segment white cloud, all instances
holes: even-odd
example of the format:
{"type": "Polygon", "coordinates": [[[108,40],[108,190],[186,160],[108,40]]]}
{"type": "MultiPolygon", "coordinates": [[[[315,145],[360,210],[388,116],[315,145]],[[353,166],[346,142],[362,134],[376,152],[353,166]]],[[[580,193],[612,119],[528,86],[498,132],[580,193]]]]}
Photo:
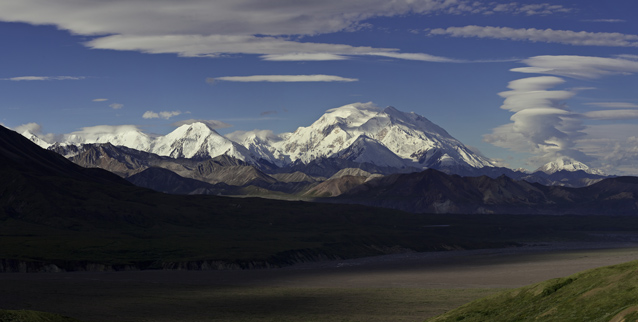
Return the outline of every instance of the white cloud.
{"type": "Polygon", "coordinates": [[[493,7],[491,11],[485,13],[502,13],[521,14],[530,16],[535,15],[549,15],[559,13],[567,13],[572,11],[572,9],[564,7],[561,5],[554,5],[546,3],[536,4],[522,5],[516,2],[510,2],[512,3],[497,4],[493,7]]]}
{"type": "Polygon", "coordinates": [[[61,136],[51,133],[44,133],[41,125],[37,123],[32,122],[17,126],[13,130],[21,134],[25,132],[25,131],[29,131],[31,134],[35,135],[42,140],[48,143],[52,143],[57,141],[61,136]]]}
{"type": "Polygon", "coordinates": [[[145,119],[151,119],[158,118],[160,117],[158,113],[151,111],[146,111],[143,115],[142,117],[145,119]]]}
{"type": "Polygon", "coordinates": [[[427,15],[432,14],[480,14],[499,13],[532,15],[565,12],[571,10],[558,5],[523,5],[512,3],[502,8],[494,3],[471,0],[351,0],[299,1],[277,0],[220,0],[212,1],[190,0],[173,1],[127,0],[109,1],[95,0],[73,1],[21,0],[0,3],[0,21],[29,23],[36,25],[52,25],[75,34],[96,36],[85,44],[89,48],[138,51],[148,53],[171,53],[189,57],[217,57],[229,54],[257,54],[268,60],[330,60],[343,59],[345,55],[356,55],[365,53],[398,52],[397,49],[358,47],[340,44],[302,42],[302,37],[344,31],[354,31],[371,26],[365,20],[376,17],[387,17],[409,14],[427,15]]]}
{"type": "Polygon", "coordinates": [[[174,116],[177,116],[183,113],[180,111],[163,111],[159,113],[159,115],[160,117],[167,120],[174,116]]]}
{"type": "Polygon", "coordinates": [[[3,80],[16,81],[43,81],[64,80],[81,80],[87,78],[83,76],[19,76],[21,77],[3,78],[1,79],[3,80]]]}
{"type": "Polygon", "coordinates": [[[290,53],[288,54],[273,54],[263,55],[259,58],[266,61],[321,61],[342,60],[346,60],[350,58],[347,56],[329,53],[290,53]]]}
{"type": "Polygon", "coordinates": [[[595,102],[591,103],[585,103],[585,105],[595,106],[599,107],[610,108],[623,109],[627,109],[638,108],[638,104],[633,103],[619,102],[595,102]]]}
{"type": "Polygon", "coordinates": [[[494,129],[492,133],[484,136],[484,140],[489,143],[516,151],[532,153],[547,161],[553,160],[559,156],[567,156],[583,162],[589,160],[583,153],[575,149],[575,139],[583,136],[583,126],[579,115],[569,110],[564,101],[574,96],[574,92],[563,90],[548,90],[565,82],[562,78],[550,76],[541,76],[516,80],[509,83],[510,90],[498,94],[506,99],[500,108],[514,112],[510,119],[514,122],[494,129]]]}
{"type": "Polygon", "coordinates": [[[216,81],[245,82],[354,82],[359,80],[355,78],[346,78],[338,76],[328,75],[254,75],[250,76],[230,76],[211,78],[207,79],[207,82],[212,83],[216,81]]]}
{"type": "Polygon", "coordinates": [[[104,98],[98,98],[91,100],[94,102],[101,102],[108,101],[108,99],[104,98]]]}
{"type": "MultiPolygon", "coordinates": [[[[217,57],[227,54],[254,54],[263,55],[267,58],[277,57],[272,55],[289,55],[294,53],[317,59],[316,53],[338,55],[349,54],[353,55],[371,52],[381,52],[396,51],[396,49],[365,47],[357,47],[345,45],[304,42],[299,42],[277,37],[261,37],[249,35],[113,35],[94,39],[84,44],[89,47],[95,49],[129,50],[155,54],[166,53],[174,53],[184,57],[217,57]]],[[[297,56],[298,60],[304,56],[297,56]]]]}
{"type": "Polygon", "coordinates": [[[462,37],[467,38],[471,37],[484,38],[539,42],[556,43],[580,46],[602,46],[625,47],[638,47],[638,35],[603,32],[593,32],[562,30],[525,28],[517,29],[506,27],[496,27],[471,25],[463,27],[449,27],[445,29],[440,28],[429,30],[429,35],[446,35],[454,37],[462,37]]]}
{"type": "Polygon", "coordinates": [[[113,103],[108,106],[112,108],[113,109],[117,109],[115,110],[123,108],[124,105],[119,103],[113,103]]]}
{"type": "Polygon", "coordinates": [[[591,22],[598,22],[615,23],[619,23],[626,22],[626,20],[620,19],[592,19],[588,20],[584,20],[584,21],[591,22]]]}
{"type": "Polygon", "coordinates": [[[583,152],[596,158],[596,165],[610,173],[633,175],[638,175],[638,164],[634,161],[638,159],[638,136],[628,136],[627,133],[638,133],[638,124],[601,124],[599,125],[590,125],[583,131],[588,135],[577,142],[578,146],[583,152]]]}
{"type": "Polygon", "coordinates": [[[42,133],[42,127],[41,125],[37,123],[31,122],[32,123],[28,123],[20,125],[14,128],[15,131],[19,133],[24,133],[22,132],[28,131],[32,133],[37,135],[42,133]]]}
{"type": "Polygon", "coordinates": [[[399,59],[420,61],[435,62],[459,63],[464,62],[468,62],[463,60],[458,60],[444,57],[436,56],[431,55],[422,53],[409,53],[387,52],[379,52],[375,53],[369,53],[369,55],[379,56],[399,59]]]}
{"type": "Polygon", "coordinates": [[[220,129],[232,127],[232,125],[218,120],[206,120],[190,119],[188,120],[184,120],[172,123],[171,125],[177,127],[188,124],[199,123],[203,123],[214,129],[220,129]]]}
{"type": "Polygon", "coordinates": [[[178,110],[179,111],[162,111],[158,113],[153,111],[147,111],[141,116],[145,119],[149,119],[162,118],[167,120],[174,116],[178,116],[178,115],[182,114],[182,112],[178,110]]]}
{"type": "Polygon", "coordinates": [[[634,119],[638,119],[638,110],[626,109],[622,109],[618,110],[612,110],[592,111],[584,113],[584,117],[591,119],[600,120],[621,120],[634,119]]]}
{"type": "Polygon", "coordinates": [[[546,55],[542,56],[536,56],[521,61],[529,66],[511,69],[510,71],[526,73],[536,73],[563,76],[578,78],[597,78],[610,75],[626,75],[638,72],[638,61],[620,58],[611,58],[583,56],[565,55],[559,56],[546,55]]]}

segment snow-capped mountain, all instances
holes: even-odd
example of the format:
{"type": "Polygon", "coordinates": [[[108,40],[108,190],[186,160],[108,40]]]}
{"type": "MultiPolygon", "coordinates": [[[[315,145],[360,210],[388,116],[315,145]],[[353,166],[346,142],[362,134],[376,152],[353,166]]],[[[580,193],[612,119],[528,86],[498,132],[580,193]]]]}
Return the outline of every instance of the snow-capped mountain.
{"type": "MultiPolygon", "coordinates": [[[[474,169],[494,166],[489,160],[474,153],[440,127],[419,114],[402,112],[393,107],[381,109],[369,103],[355,103],[329,110],[310,126],[298,128],[295,132],[275,135],[270,131],[260,131],[244,132],[224,137],[204,123],[197,122],[183,125],[163,136],[150,136],[134,126],[99,126],[87,128],[65,135],[63,141],[55,143],[56,151],[74,150],[61,148],[93,143],[108,143],[162,156],[203,159],[226,155],[255,165],[266,161],[279,167],[304,164],[321,159],[340,159],[360,163],[368,163],[379,167],[411,169],[433,168],[442,169],[474,169]]],[[[49,144],[31,133],[24,133],[26,137],[44,147],[49,144]]]]}
{"type": "Polygon", "coordinates": [[[84,128],[83,130],[64,135],[63,141],[57,143],[62,146],[67,145],[76,145],[94,143],[110,143],[116,146],[125,146],[134,149],[147,152],[149,151],[153,142],[153,138],[139,130],[137,127],[130,125],[124,125],[120,126],[97,126],[84,128]]]}
{"type": "Polygon", "coordinates": [[[78,152],[77,146],[84,144],[109,143],[115,146],[122,146],[141,151],[174,158],[196,158],[200,159],[213,158],[222,155],[227,155],[246,162],[252,163],[256,162],[251,153],[243,146],[221,135],[204,123],[197,122],[180,126],[172,132],[164,136],[151,137],[134,126],[98,126],[84,129],[80,131],[64,135],[64,140],[53,144],[45,142],[31,133],[22,133],[25,137],[44,148],[55,148],[57,152],[64,151],[65,157],[71,157],[78,152]]]}
{"type": "MultiPolygon", "coordinates": [[[[367,148],[373,150],[366,153],[366,162],[374,161],[374,164],[386,166],[397,166],[397,159],[402,159],[402,166],[441,167],[469,167],[478,168],[495,166],[488,160],[474,153],[440,127],[420,115],[402,112],[393,107],[388,107],[382,110],[368,104],[356,103],[329,110],[309,127],[301,127],[273,145],[280,154],[289,157],[291,161],[300,161],[306,163],[319,158],[327,158],[343,156],[346,150],[357,150],[361,156],[367,148]],[[396,156],[391,156],[381,150],[380,146],[390,151],[396,156]],[[368,139],[362,141],[362,136],[368,139]]],[[[351,159],[364,160],[358,156],[351,159]]]]}
{"type": "Polygon", "coordinates": [[[581,170],[588,174],[601,175],[605,175],[602,171],[597,169],[593,169],[589,167],[583,163],[573,159],[565,157],[561,157],[556,160],[549,162],[545,164],[536,170],[536,172],[543,172],[547,174],[551,174],[555,173],[559,171],[566,171],[573,172],[581,170]]]}
{"type": "Polygon", "coordinates": [[[164,136],[157,137],[152,144],[148,152],[154,153],[161,156],[169,156],[175,158],[211,158],[222,155],[227,155],[243,161],[252,161],[249,151],[243,146],[221,135],[204,123],[198,122],[195,123],[182,125],[170,133],[164,136]]]}

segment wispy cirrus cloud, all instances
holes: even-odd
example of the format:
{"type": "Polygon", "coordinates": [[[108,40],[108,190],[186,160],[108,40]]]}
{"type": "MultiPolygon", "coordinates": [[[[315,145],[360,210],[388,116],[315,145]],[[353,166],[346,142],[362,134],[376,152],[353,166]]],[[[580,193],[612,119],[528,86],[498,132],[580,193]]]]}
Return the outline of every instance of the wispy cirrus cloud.
{"type": "Polygon", "coordinates": [[[318,74],[316,75],[262,75],[240,76],[228,76],[211,78],[207,78],[207,83],[214,83],[218,81],[239,82],[355,82],[359,80],[355,78],[347,78],[339,76],[318,74]]]}
{"type": "Polygon", "coordinates": [[[526,28],[521,28],[517,29],[506,27],[498,27],[470,25],[463,27],[458,27],[438,28],[429,30],[428,34],[432,36],[444,35],[454,37],[472,38],[470,37],[523,41],[554,43],[581,46],[599,46],[622,47],[638,47],[638,35],[606,32],[594,32],[546,29],[526,28]]]}
{"type": "Polygon", "coordinates": [[[0,80],[13,81],[47,81],[68,80],[81,80],[87,78],[84,76],[18,76],[20,77],[3,78],[0,80]]]}
{"type": "Polygon", "coordinates": [[[110,108],[111,106],[111,108],[116,110],[121,109],[125,106],[124,105],[120,103],[113,103],[109,105],[110,108]]]}
{"type": "Polygon", "coordinates": [[[108,99],[104,98],[98,98],[91,100],[94,102],[101,102],[108,101],[108,99]]]}

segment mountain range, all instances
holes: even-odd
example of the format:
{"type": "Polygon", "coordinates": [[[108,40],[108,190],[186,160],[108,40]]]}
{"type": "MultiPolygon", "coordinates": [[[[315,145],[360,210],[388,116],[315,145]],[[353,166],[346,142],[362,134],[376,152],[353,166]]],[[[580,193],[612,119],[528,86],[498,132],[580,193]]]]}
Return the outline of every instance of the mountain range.
{"type": "Polygon", "coordinates": [[[106,143],[173,158],[203,159],[226,155],[253,165],[268,163],[281,167],[296,163],[307,164],[315,160],[325,158],[336,158],[361,163],[369,163],[379,167],[424,169],[429,168],[472,168],[495,167],[488,159],[476,154],[437,125],[417,114],[402,112],[391,106],[382,110],[362,103],[356,103],[329,110],[309,127],[299,127],[296,131],[275,136],[262,136],[257,132],[244,134],[237,142],[221,135],[205,123],[199,122],[183,125],[166,135],[153,137],[132,126],[121,126],[115,130],[97,127],[88,132],[78,132],[65,135],[61,142],[48,143],[27,131],[22,134],[44,148],[59,146],[64,147],[85,144],[106,143]]]}
{"type": "Polygon", "coordinates": [[[564,158],[549,163],[532,173],[495,166],[490,160],[476,153],[451,136],[447,131],[420,115],[402,112],[393,107],[380,109],[361,102],[331,109],[308,127],[300,127],[294,132],[277,135],[256,131],[224,137],[202,121],[182,125],[169,134],[162,136],[151,136],[132,126],[108,127],[96,127],[91,130],[64,135],[60,142],[48,143],[28,131],[21,134],[38,145],[61,154],[80,166],[106,169],[138,185],[168,193],[189,194],[255,195],[280,198],[302,198],[340,195],[356,185],[364,183],[370,175],[388,175],[402,173],[419,173],[427,168],[468,177],[488,176],[493,179],[503,175],[513,179],[550,185],[582,187],[596,183],[607,176],[575,160],[564,158]],[[369,174],[362,179],[334,178],[336,174],[349,169],[359,169],[369,174]]]}
{"type": "MultiPolygon", "coordinates": [[[[138,185],[169,193],[188,194],[258,195],[277,198],[289,198],[344,203],[353,203],[397,209],[418,213],[497,213],[542,214],[613,214],[632,215],[638,213],[638,177],[598,178],[596,183],[579,188],[543,185],[502,175],[496,177],[484,176],[466,177],[448,174],[432,169],[404,173],[384,174],[377,165],[370,163],[359,164],[350,160],[338,158],[317,158],[303,165],[312,171],[290,171],[300,166],[300,162],[292,163],[293,167],[285,168],[258,166],[224,154],[211,158],[176,158],[108,144],[58,145],[52,147],[62,154],[71,155],[70,160],[80,165],[107,169],[138,185]],[[324,170],[326,175],[317,175],[324,170]]],[[[2,145],[9,157],[18,153],[10,151],[17,149],[25,150],[33,159],[23,157],[12,162],[28,170],[34,162],[41,163],[53,173],[59,173],[57,164],[65,164],[66,160],[52,151],[39,152],[35,143],[26,146],[7,140],[2,145]],[[40,161],[43,155],[47,155],[46,162],[40,161]]],[[[120,178],[98,169],[75,168],[69,173],[65,165],[63,175],[76,177],[97,174],[110,182],[123,182],[120,178]]],[[[561,174],[587,174],[582,170],[572,171],[560,171],[549,174],[542,172],[547,178],[561,174]]]]}

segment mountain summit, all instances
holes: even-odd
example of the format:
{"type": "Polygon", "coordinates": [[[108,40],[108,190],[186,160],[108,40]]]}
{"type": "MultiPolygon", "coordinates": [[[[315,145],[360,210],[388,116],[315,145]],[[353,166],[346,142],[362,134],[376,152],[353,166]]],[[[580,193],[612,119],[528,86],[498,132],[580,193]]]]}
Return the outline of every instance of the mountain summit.
{"type": "Polygon", "coordinates": [[[478,168],[494,166],[489,160],[474,153],[440,127],[424,117],[414,113],[406,113],[389,106],[382,110],[365,103],[356,103],[329,110],[309,127],[300,127],[295,132],[285,136],[283,140],[273,145],[281,154],[289,157],[291,161],[299,161],[306,163],[319,158],[336,158],[346,156],[358,162],[369,162],[381,166],[397,167],[397,159],[402,161],[402,167],[433,167],[437,168],[454,167],[465,167],[478,168]],[[354,157],[352,153],[346,153],[347,150],[358,151],[354,157]],[[370,148],[374,151],[365,151],[370,148]]]}

